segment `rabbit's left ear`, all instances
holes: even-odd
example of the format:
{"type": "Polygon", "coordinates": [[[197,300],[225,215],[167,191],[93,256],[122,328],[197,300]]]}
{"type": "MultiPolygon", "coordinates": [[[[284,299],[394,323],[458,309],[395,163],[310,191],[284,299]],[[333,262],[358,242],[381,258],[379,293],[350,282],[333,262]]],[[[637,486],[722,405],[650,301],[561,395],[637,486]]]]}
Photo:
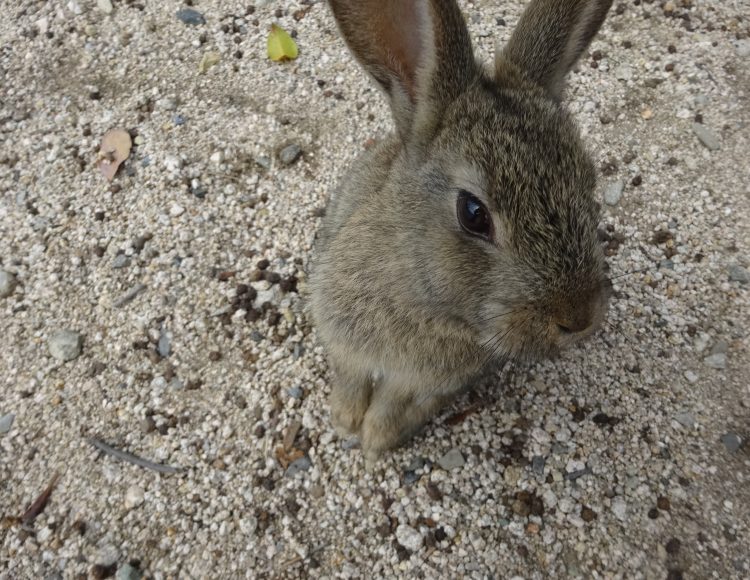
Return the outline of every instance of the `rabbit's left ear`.
{"type": "Polygon", "coordinates": [[[335,18],[350,49],[362,65],[378,83],[388,96],[398,132],[405,142],[426,137],[434,127],[446,105],[456,98],[476,76],[476,66],[466,25],[455,0],[329,0],[335,18]]]}
{"type": "Polygon", "coordinates": [[[563,89],[565,76],[588,46],[603,23],[613,0],[531,0],[521,17],[507,45],[496,55],[495,64],[497,81],[502,82],[508,62],[512,63],[530,80],[543,87],[552,98],[560,99],[563,89]]]}

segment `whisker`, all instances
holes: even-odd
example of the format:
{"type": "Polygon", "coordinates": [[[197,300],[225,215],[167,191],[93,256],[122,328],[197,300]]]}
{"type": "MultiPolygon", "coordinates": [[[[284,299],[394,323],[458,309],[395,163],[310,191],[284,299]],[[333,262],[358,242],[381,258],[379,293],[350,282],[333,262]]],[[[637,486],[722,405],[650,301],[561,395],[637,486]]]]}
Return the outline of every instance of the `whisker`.
{"type": "Polygon", "coordinates": [[[487,318],[483,319],[481,319],[477,322],[481,323],[484,323],[495,319],[500,318],[511,315],[515,313],[520,312],[520,310],[514,310],[506,312],[497,315],[491,316],[487,318]]]}
{"type": "Polygon", "coordinates": [[[635,274],[648,272],[654,268],[651,266],[620,274],[616,276],[606,278],[600,282],[611,282],[620,278],[628,276],[635,274]]]}

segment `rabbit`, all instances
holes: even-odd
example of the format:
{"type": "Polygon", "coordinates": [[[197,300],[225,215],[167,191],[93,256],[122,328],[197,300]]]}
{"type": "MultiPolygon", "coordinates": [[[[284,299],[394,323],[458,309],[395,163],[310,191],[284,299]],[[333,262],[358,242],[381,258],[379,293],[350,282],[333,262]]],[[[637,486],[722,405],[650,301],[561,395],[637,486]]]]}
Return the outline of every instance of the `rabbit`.
{"type": "Polygon", "coordinates": [[[565,77],[601,26],[613,0],[530,0],[506,46],[497,52],[491,72],[476,62],[465,21],[455,0],[329,0],[333,15],[351,52],[384,92],[392,112],[396,132],[360,156],[331,197],[316,242],[309,281],[312,319],[332,370],[331,415],[337,430],[358,435],[369,467],[386,451],[402,444],[491,364],[507,360],[532,360],[553,354],[597,330],[607,310],[603,253],[596,236],[600,207],[595,199],[596,171],[572,118],[561,103],[565,77]]]}

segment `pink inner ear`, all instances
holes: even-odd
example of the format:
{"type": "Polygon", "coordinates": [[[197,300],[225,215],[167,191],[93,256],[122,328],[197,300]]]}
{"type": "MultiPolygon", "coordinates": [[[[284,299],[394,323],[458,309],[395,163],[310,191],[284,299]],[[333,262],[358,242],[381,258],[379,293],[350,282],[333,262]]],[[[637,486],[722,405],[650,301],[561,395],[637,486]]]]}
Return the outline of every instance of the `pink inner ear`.
{"type": "Polygon", "coordinates": [[[425,36],[425,26],[424,9],[420,11],[419,2],[412,0],[385,0],[381,8],[373,11],[373,27],[377,49],[381,54],[382,62],[395,74],[408,94],[412,102],[416,101],[417,70],[423,63],[425,36]]]}

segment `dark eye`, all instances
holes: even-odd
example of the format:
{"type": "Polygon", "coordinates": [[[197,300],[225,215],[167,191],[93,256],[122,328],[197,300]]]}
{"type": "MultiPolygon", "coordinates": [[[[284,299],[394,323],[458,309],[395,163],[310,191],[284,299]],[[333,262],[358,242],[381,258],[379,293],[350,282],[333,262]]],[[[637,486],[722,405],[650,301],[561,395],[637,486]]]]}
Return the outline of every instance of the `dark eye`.
{"type": "Polygon", "coordinates": [[[464,230],[473,235],[479,236],[488,239],[491,237],[492,229],[492,223],[489,212],[484,204],[475,196],[464,190],[460,190],[457,200],[457,218],[464,230]]]}

